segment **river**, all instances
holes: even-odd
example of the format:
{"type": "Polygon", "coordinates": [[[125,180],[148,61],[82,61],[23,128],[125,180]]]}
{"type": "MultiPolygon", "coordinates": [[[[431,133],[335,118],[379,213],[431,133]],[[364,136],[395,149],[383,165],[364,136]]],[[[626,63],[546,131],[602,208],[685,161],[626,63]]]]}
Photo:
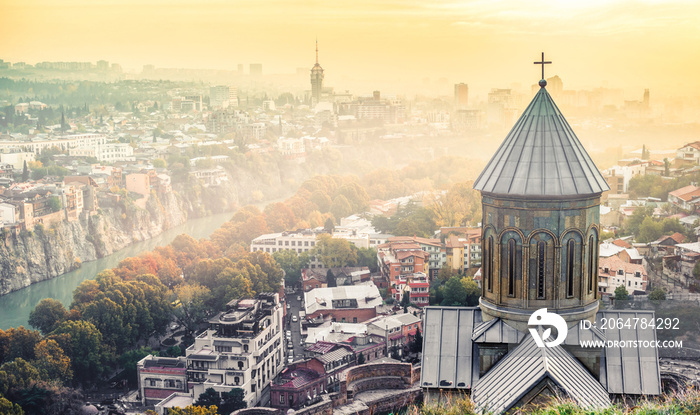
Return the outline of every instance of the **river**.
{"type": "Polygon", "coordinates": [[[38,302],[45,298],[52,298],[60,300],[67,308],[72,301],[73,290],[83,281],[94,278],[100,271],[117,266],[120,261],[128,257],[135,256],[145,251],[150,251],[157,247],[169,244],[176,236],[185,233],[197,239],[209,236],[224,223],[232,217],[234,212],[227,212],[206,217],[189,220],[183,224],[172,228],[151,239],[133,244],[104,258],[82,264],[81,268],[52,279],[33,284],[28,287],[0,296],[0,330],[23,325],[27,328],[29,315],[38,302]]]}

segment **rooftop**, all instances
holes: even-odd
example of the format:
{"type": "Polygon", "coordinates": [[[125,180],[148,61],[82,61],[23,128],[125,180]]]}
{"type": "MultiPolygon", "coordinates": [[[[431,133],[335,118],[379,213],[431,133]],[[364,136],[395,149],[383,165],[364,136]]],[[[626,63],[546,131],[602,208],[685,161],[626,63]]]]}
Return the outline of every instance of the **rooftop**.
{"type": "Polygon", "coordinates": [[[539,196],[554,197],[598,194],[610,188],[544,87],[540,89],[473,185],[474,189],[491,193],[524,196],[539,196]]]}

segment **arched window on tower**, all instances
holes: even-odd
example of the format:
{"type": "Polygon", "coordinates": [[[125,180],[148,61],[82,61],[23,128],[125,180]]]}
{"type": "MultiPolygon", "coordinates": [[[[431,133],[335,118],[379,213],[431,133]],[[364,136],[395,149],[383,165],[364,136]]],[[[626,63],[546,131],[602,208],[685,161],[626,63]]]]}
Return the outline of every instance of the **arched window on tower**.
{"type": "Polygon", "coordinates": [[[596,295],[595,290],[595,282],[594,280],[596,272],[595,271],[596,266],[597,246],[593,235],[591,235],[589,239],[589,253],[588,276],[588,294],[594,293],[594,297],[596,295]]]}
{"type": "Polygon", "coordinates": [[[508,254],[507,258],[508,264],[508,296],[515,296],[515,279],[516,257],[516,244],[515,239],[510,239],[508,242],[508,254]]]}
{"type": "Polygon", "coordinates": [[[567,297],[574,297],[574,271],[575,249],[575,243],[574,239],[570,239],[567,244],[567,297]]]}
{"type": "Polygon", "coordinates": [[[546,244],[543,240],[537,243],[537,299],[545,299],[545,278],[546,256],[546,244]]]}
{"type": "Polygon", "coordinates": [[[489,292],[492,292],[492,277],[493,245],[493,237],[489,236],[487,240],[486,247],[484,266],[484,276],[486,280],[486,287],[489,292]]]}

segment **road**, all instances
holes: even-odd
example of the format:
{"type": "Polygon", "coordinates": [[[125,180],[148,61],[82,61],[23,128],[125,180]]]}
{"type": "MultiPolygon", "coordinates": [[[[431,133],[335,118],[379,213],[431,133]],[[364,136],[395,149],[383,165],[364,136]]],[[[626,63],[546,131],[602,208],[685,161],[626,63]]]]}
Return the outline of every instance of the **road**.
{"type": "MultiPolygon", "coordinates": [[[[299,296],[303,301],[303,295],[301,291],[299,291],[292,294],[288,294],[286,297],[287,303],[290,304],[290,309],[287,310],[286,321],[286,330],[290,330],[292,335],[293,351],[294,361],[299,360],[303,357],[303,348],[300,344],[301,338],[301,327],[299,319],[299,312],[302,308],[302,301],[296,300],[299,296]],[[292,316],[297,316],[297,322],[292,322],[292,316]]],[[[285,340],[285,346],[288,356],[290,351],[287,346],[288,341],[285,340]]]]}

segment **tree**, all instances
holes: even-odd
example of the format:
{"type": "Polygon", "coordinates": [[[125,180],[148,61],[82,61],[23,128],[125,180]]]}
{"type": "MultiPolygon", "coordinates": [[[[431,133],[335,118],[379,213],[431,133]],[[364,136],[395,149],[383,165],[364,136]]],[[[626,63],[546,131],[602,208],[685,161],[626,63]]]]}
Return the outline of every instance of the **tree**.
{"type": "Polygon", "coordinates": [[[97,381],[106,369],[108,364],[112,359],[111,355],[105,348],[102,335],[92,323],[83,320],[75,321],[68,321],[64,322],[54,331],[50,337],[58,343],[71,360],[74,376],[77,381],[89,383],[97,381]]]}
{"type": "Polygon", "coordinates": [[[357,261],[356,265],[359,267],[368,267],[371,272],[377,272],[378,268],[377,255],[377,250],[374,248],[358,248],[352,245],[352,249],[356,250],[357,261]]]}
{"type": "Polygon", "coordinates": [[[693,276],[697,279],[700,279],[700,261],[697,261],[695,265],[692,272],[693,276]]]}
{"type": "Polygon", "coordinates": [[[366,360],[364,354],[362,353],[360,353],[357,358],[357,365],[361,365],[364,364],[366,360]]]}
{"type": "Polygon", "coordinates": [[[42,336],[38,331],[28,330],[21,326],[17,328],[11,328],[4,332],[0,329],[0,363],[11,361],[16,358],[21,358],[27,361],[32,361],[35,357],[35,346],[42,340],[42,336]]]}
{"type": "Polygon", "coordinates": [[[5,415],[24,415],[22,408],[16,404],[11,402],[4,397],[0,396],[0,414],[5,415]]]}
{"type": "Polygon", "coordinates": [[[175,289],[176,301],[177,305],[173,311],[174,316],[183,326],[188,335],[196,331],[199,325],[203,320],[212,310],[210,305],[211,295],[211,291],[206,287],[196,284],[184,284],[179,286],[175,289]]]}
{"type": "Polygon", "coordinates": [[[217,406],[221,403],[221,398],[219,394],[215,389],[211,388],[207,388],[198,398],[194,405],[201,406],[209,407],[213,406],[217,406]]]}
{"type": "Polygon", "coordinates": [[[58,381],[62,384],[67,384],[72,380],[73,376],[70,359],[65,354],[56,341],[49,339],[44,339],[36,345],[35,350],[36,359],[31,362],[41,374],[42,379],[49,380],[58,381]]]}
{"type": "Polygon", "coordinates": [[[661,237],[663,233],[663,227],[662,223],[657,222],[651,216],[646,216],[643,221],[639,228],[639,232],[637,236],[636,240],[641,243],[646,243],[654,241],[661,237]]]}
{"type": "Polygon", "coordinates": [[[29,172],[27,164],[27,161],[25,160],[23,165],[22,176],[22,182],[25,182],[29,180],[29,172]]]}
{"type": "Polygon", "coordinates": [[[330,217],[326,219],[324,225],[324,229],[328,234],[332,233],[335,227],[335,225],[333,219],[330,217]]]}
{"type": "Polygon", "coordinates": [[[298,284],[301,279],[301,270],[308,267],[310,260],[310,256],[306,252],[299,254],[293,250],[282,250],[272,254],[273,258],[284,271],[285,275],[285,282],[287,286],[293,286],[298,284]]]}
{"type": "Polygon", "coordinates": [[[314,250],[312,255],[317,256],[324,266],[328,268],[343,267],[348,266],[357,262],[357,256],[350,243],[344,239],[333,238],[327,234],[323,234],[318,236],[314,250]]]}
{"type": "Polygon", "coordinates": [[[62,303],[57,300],[51,298],[47,298],[40,301],[34,309],[30,313],[28,322],[33,327],[39,330],[44,335],[46,335],[53,331],[59,324],[66,320],[68,316],[68,312],[65,308],[62,303]]]}
{"type": "Polygon", "coordinates": [[[66,122],[64,112],[62,112],[61,115],[60,128],[62,132],[64,132],[68,130],[68,126],[66,122]]]}
{"type": "Polygon", "coordinates": [[[52,197],[48,199],[48,203],[47,204],[51,212],[57,212],[62,209],[62,204],[61,200],[57,197],[52,197]]]}
{"type": "Polygon", "coordinates": [[[407,307],[409,304],[410,306],[410,292],[408,291],[404,291],[400,305],[404,307],[407,307]]]}
{"type": "Polygon", "coordinates": [[[447,265],[441,268],[438,272],[438,280],[442,282],[443,283],[447,282],[451,277],[459,275],[459,271],[454,269],[451,266],[447,265]]]}
{"type": "Polygon", "coordinates": [[[410,351],[413,353],[417,353],[422,352],[422,344],[423,340],[422,335],[420,328],[418,328],[410,346],[410,351]]]}
{"type": "Polygon", "coordinates": [[[341,194],[334,199],[331,206],[330,211],[333,215],[336,221],[340,221],[340,219],[348,216],[353,213],[352,207],[346,196],[341,194]]]}
{"type": "Polygon", "coordinates": [[[460,306],[465,304],[467,295],[467,291],[465,287],[458,276],[453,276],[445,283],[444,292],[444,299],[442,302],[442,306],[460,306]]]}
{"type": "Polygon", "coordinates": [[[118,360],[120,365],[124,368],[124,375],[130,385],[138,385],[137,370],[137,363],[145,357],[149,355],[157,355],[157,353],[149,347],[144,346],[137,349],[128,350],[121,355],[118,360]]]}
{"type": "Polygon", "coordinates": [[[648,295],[648,299],[652,301],[661,301],[666,300],[666,294],[664,290],[660,288],[656,288],[648,295]]]}
{"type": "Polygon", "coordinates": [[[160,158],[157,158],[152,161],[152,165],[156,168],[165,168],[167,167],[167,163],[164,159],[160,158]]]}
{"type": "Polygon", "coordinates": [[[627,301],[629,298],[629,294],[625,287],[621,285],[616,288],[614,292],[616,302],[617,301],[627,301]]]}
{"type": "Polygon", "coordinates": [[[669,177],[670,175],[670,162],[667,157],[663,159],[664,165],[664,175],[665,177],[669,177]]]}
{"type": "Polygon", "coordinates": [[[217,408],[216,406],[207,407],[191,405],[184,408],[175,407],[173,408],[168,408],[167,415],[218,415],[217,408]]]}
{"type": "Polygon", "coordinates": [[[0,393],[6,392],[12,389],[21,389],[29,387],[32,383],[40,380],[41,376],[40,372],[35,367],[25,360],[21,358],[17,358],[10,362],[6,362],[0,366],[0,393]]]}
{"type": "Polygon", "coordinates": [[[478,305],[481,292],[481,290],[476,282],[472,277],[464,277],[460,280],[465,289],[466,293],[465,305],[470,306],[474,306],[478,305]]]}
{"type": "Polygon", "coordinates": [[[226,392],[222,394],[221,399],[221,403],[219,407],[219,412],[224,415],[227,415],[236,410],[246,408],[248,403],[244,400],[245,394],[242,388],[234,388],[230,391],[226,392]]]}

